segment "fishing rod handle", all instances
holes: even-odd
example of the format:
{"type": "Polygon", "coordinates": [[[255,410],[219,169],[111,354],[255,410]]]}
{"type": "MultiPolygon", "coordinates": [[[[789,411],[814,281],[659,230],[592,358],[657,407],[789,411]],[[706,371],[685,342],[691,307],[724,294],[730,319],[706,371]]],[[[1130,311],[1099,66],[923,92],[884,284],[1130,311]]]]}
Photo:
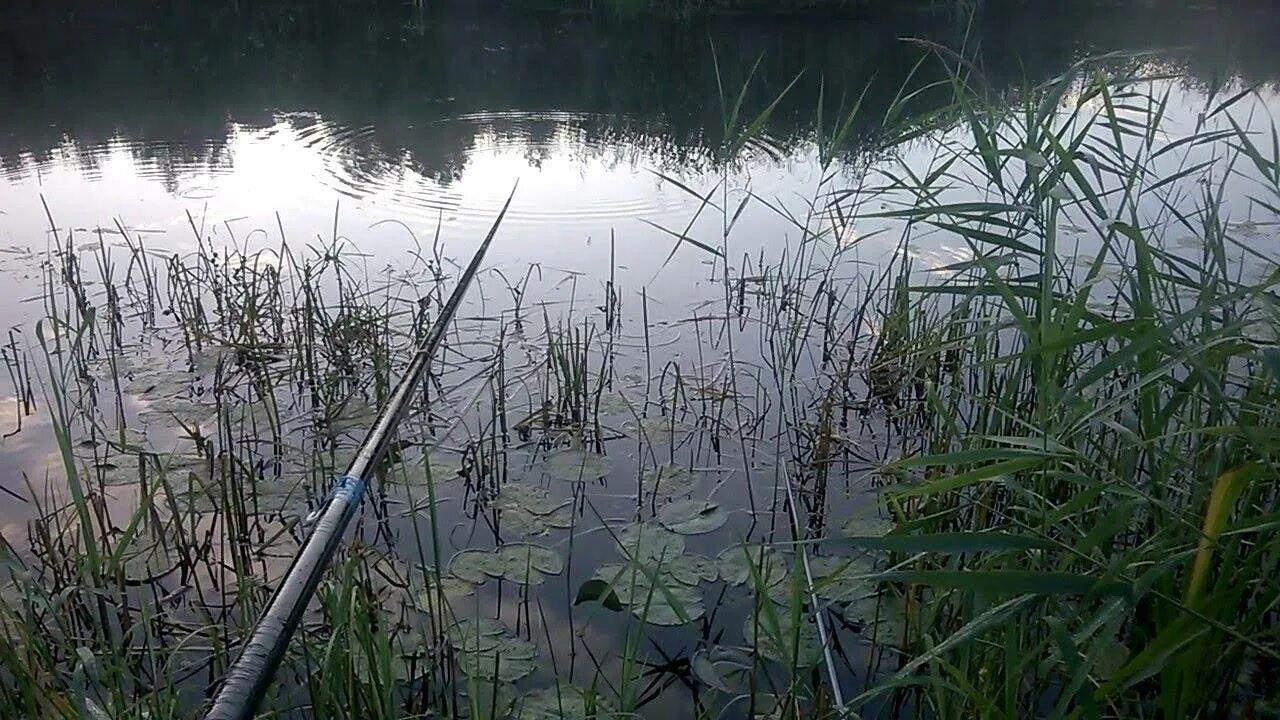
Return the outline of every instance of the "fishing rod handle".
{"type": "Polygon", "coordinates": [[[207,720],[247,720],[253,717],[287,649],[289,642],[324,571],[342,539],[343,531],[359,506],[366,482],[360,476],[344,475],[296,559],[289,569],[254,630],[228,674],[207,716],[207,720]]]}

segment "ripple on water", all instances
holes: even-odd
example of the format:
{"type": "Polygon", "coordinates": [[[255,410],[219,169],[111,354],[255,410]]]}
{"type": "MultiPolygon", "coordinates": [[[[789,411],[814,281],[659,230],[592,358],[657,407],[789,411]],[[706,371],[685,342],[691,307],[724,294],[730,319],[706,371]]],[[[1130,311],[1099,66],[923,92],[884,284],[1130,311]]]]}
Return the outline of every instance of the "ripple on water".
{"type": "MultiPolygon", "coordinates": [[[[526,189],[507,215],[507,223],[551,227],[600,224],[642,218],[671,223],[697,209],[700,200],[645,170],[666,167],[683,152],[699,156],[675,165],[692,187],[711,187],[717,179],[704,150],[678,147],[657,128],[613,116],[559,111],[483,111],[399,126],[344,125],[311,112],[277,112],[274,125],[262,128],[230,124],[226,136],[190,139],[130,139],[118,136],[97,144],[82,144],[70,139],[48,156],[0,165],[6,179],[21,182],[32,170],[69,169],[88,179],[103,179],[103,169],[115,165],[137,179],[161,183],[170,194],[183,200],[216,202],[222,192],[235,191],[238,173],[251,183],[262,182],[245,158],[268,144],[282,156],[266,160],[288,166],[284,177],[316,183],[317,193],[332,192],[371,207],[389,217],[432,222],[439,218],[466,224],[485,224],[505,199],[511,180],[523,178],[526,189]],[[706,171],[708,178],[690,179],[706,171]]],[[[778,164],[788,153],[767,137],[757,137],[745,147],[747,173],[761,163],[778,164]]],[[[751,187],[768,195],[787,188],[755,176],[751,187]]]]}
{"type": "MultiPolygon", "coordinates": [[[[661,164],[661,149],[630,144],[606,116],[558,111],[544,112],[489,111],[470,113],[433,121],[415,132],[412,127],[403,131],[415,139],[468,137],[470,142],[446,158],[450,167],[433,167],[420,154],[427,144],[416,144],[419,153],[407,148],[391,150],[379,143],[373,127],[350,128],[315,117],[293,117],[298,139],[323,162],[322,183],[349,198],[373,204],[393,216],[432,220],[442,214],[452,221],[486,222],[505,199],[506,184],[516,176],[542,175],[547,161],[566,158],[581,166],[594,163],[610,181],[607,188],[593,187],[595,176],[558,174],[542,178],[542,188],[551,194],[539,202],[517,203],[508,213],[507,222],[515,224],[554,225],[590,224],[626,219],[662,217],[686,211],[698,201],[682,191],[656,192],[661,180],[639,170],[661,164]],[[479,186],[467,170],[484,161],[512,157],[521,160],[492,187],[479,186]]],[[[751,141],[749,151],[774,158],[781,152],[767,137],[751,141]]]]}

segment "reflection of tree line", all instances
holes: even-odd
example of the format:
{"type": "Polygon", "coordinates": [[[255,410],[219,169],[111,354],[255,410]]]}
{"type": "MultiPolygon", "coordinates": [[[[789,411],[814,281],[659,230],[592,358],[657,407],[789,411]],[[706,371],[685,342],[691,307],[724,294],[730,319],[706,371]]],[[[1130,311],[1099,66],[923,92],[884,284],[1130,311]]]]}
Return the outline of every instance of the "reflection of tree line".
{"type": "MultiPolygon", "coordinates": [[[[139,161],[171,173],[182,166],[222,163],[229,125],[270,126],[275,120],[269,108],[312,110],[334,125],[377,129],[359,150],[339,154],[352,172],[369,173],[409,159],[415,170],[444,181],[458,177],[479,137],[524,144],[535,157],[554,137],[570,132],[579,151],[607,158],[635,152],[648,163],[678,165],[714,163],[723,123],[710,46],[730,92],[743,83],[757,58],[763,58],[747,90],[744,108],[763,108],[801,72],[801,80],[777,108],[764,128],[769,144],[784,153],[812,137],[819,77],[825,79],[828,113],[871,83],[854,141],[867,138],[924,51],[899,37],[920,37],[953,47],[963,46],[997,91],[1048,78],[1088,52],[1164,47],[1163,61],[1206,83],[1226,72],[1254,82],[1280,77],[1280,57],[1270,41],[1280,13],[1264,6],[1229,4],[1211,13],[1025,0],[987,1],[971,27],[966,17],[940,12],[815,22],[740,19],[672,22],[650,19],[620,25],[552,15],[415,15],[411,5],[360,0],[328,0],[307,6],[276,3],[228,5],[179,0],[150,8],[121,0],[115,9],[89,3],[53,22],[39,10],[11,9],[0,25],[0,102],[8,109],[0,122],[0,162],[10,174],[55,152],[71,152],[90,170],[95,160],[89,148],[122,137],[139,161]],[[448,118],[496,109],[527,113],[458,123],[448,118]],[[545,121],[529,120],[546,109],[570,114],[545,121]]],[[[926,112],[946,101],[944,89],[916,96],[907,114],[926,112]]],[[[940,77],[940,63],[926,62],[911,81],[922,84],[940,77]]]]}

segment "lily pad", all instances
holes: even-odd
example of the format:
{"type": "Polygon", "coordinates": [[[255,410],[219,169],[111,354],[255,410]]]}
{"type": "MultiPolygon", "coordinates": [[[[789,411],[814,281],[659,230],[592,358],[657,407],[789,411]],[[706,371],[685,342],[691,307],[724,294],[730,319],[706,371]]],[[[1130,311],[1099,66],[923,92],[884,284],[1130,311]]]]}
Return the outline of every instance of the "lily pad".
{"type": "Polygon", "coordinates": [[[458,479],[461,475],[462,462],[460,457],[444,455],[446,456],[430,456],[426,464],[433,482],[445,482],[458,479]]]}
{"type": "Polygon", "coordinates": [[[683,554],[670,559],[665,565],[665,570],[678,581],[687,585],[695,586],[701,582],[715,582],[719,576],[719,567],[716,561],[703,555],[693,554],[683,554]]]}
{"type": "Polygon", "coordinates": [[[795,603],[806,603],[808,599],[808,591],[802,567],[792,567],[783,581],[769,586],[766,591],[768,598],[776,605],[784,609],[779,612],[784,612],[795,603]]]}
{"type": "Polygon", "coordinates": [[[477,549],[465,549],[454,555],[450,562],[450,571],[454,576],[477,585],[484,583],[488,577],[502,577],[506,570],[506,565],[493,551],[477,549]]]}
{"type": "Polygon", "coordinates": [[[583,690],[559,682],[556,686],[535,690],[525,695],[518,703],[515,717],[519,720],[613,720],[616,716],[614,706],[592,691],[583,690]]]}
{"type": "Polygon", "coordinates": [[[557,479],[570,482],[590,482],[606,476],[609,472],[609,466],[605,457],[595,453],[573,448],[567,448],[552,453],[547,457],[545,470],[548,475],[557,479]]]}
{"type": "Polygon", "coordinates": [[[548,515],[565,504],[552,499],[548,490],[536,486],[514,483],[503,484],[494,502],[495,507],[504,510],[518,510],[538,515],[548,515]]]}
{"type": "Polygon", "coordinates": [[[633,601],[638,599],[642,600],[647,594],[651,583],[644,567],[631,563],[611,563],[603,565],[596,569],[593,578],[604,582],[611,587],[618,601],[624,605],[630,605],[633,601]]]}
{"type": "Polygon", "coordinates": [[[478,720],[495,720],[507,717],[512,709],[516,698],[513,684],[501,681],[493,681],[485,682],[473,676],[469,682],[463,683],[466,695],[460,704],[459,710],[462,717],[478,720]]]}
{"type": "Polygon", "coordinates": [[[600,412],[605,414],[620,413],[628,412],[632,409],[633,405],[621,392],[615,391],[613,392],[605,393],[600,396],[598,406],[600,412]]]}
{"type": "Polygon", "coordinates": [[[728,584],[739,585],[751,581],[757,572],[767,586],[776,585],[784,581],[789,574],[785,564],[774,550],[759,545],[743,546],[739,545],[726,548],[717,557],[720,575],[728,584]]]}
{"type": "Polygon", "coordinates": [[[500,525],[504,536],[509,535],[532,536],[541,535],[547,532],[549,528],[543,517],[530,512],[514,509],[502,509],[500,519],[500,525]]]}
{"type": "Polygon", "coordinates": [[[660,497],[670,497],[690,494],[695,488],[698,480],[687,470],[674,466],[664,465],[646,471],[643,476],[643,487],[645,492],[660,497]]]}
{"type": "Polygon", "coordinates": [[[683,537],[657,525],[645,523],[633,523],[617,531],[617,541],[624,555],[638,562],[648,562],[668,559],[683,554],[685,547],[685,541],[683,537]]]}
{"type": "Polygon", "coordinates": [[[717,504],[704,500],[691,499],[673,502],[663,506],[658,513],[658,518],[663,526],[675,532],[688,535],[709,533],[722,527],[727,523],[727,515],[717,504]]]}
{"type": "Polygon", "coordinates": [[[867,642],[890,647],[901,647],[907,639],[908,612],[906,604],[901,597],[889,592],[883,592],[859,597],[845,607],[843,614],[846,620],[860,628],[859,635],[867,642]]]}
{"type": "Polygon", "coordinates": [[[633,615],[649,624],[664,626],[679,626],[702,618],[705,613],[701,595],[693,588],[678,584],[669,584],[655,590],[649,596],[630,606],[633,615]]]}
{"type": "Polygon", "coordinates": [[[376,677],[384,681],[390,679],[401,681],[406,681],[410,679],[410,658],[393,648],[384,667],[382,658],[370,656],[362,645],[354,645],[350,658],[352,667],[356,677],[366,682],[377,682],[376,677]]]}
{"type": "MultiPolygon", "coordinates": [[[[440,578],[439,593],[443,595],[446,602],[451,603],[473,594],[476,588],[474,584],[452,575],[446,574],[440,578]]],[[[427,588],[415,594],[415,603],[420,610],[430,613],[439,605],[435,579],[428,572],[427,581],[427,588]]]]}
{"type": "Polygon", "coordinates": [[[694,677],[704,685],[725,693],[734,693],[734,688],[730,683],[726,673],[714,663],[706,657],[705,653],[699,652],[690,659],[690,668],[694,677]]]}
{"type": "Polygon", "coordinates": [[[526,567],[550,575],[557,575],[563,572],[564,566],[563,560],[559,554],[547,547],[528,543],[507,544],[497,550],[497,554],[509,572],[513,568],[518,568],[519,572],[523,573],[526,567]]]}
{"type": "Polygon", "coordinates": [[[875,582],[865,577],[875,572],[874,562],[866,557],[845,558],[841,557],[816,557],[810,559],[810,568],[814,577],[814,590],[821,597],[831,600],[849,600],[875,592],[875,582]]]}
{"type": "Polygon", "coordinates": [[[719,646],[711,646],[710,648],[698,651],[690,658],[690,668],[693,676],[705,685],[726,693],[737,692],[751,672],[755,664],[750,654],[742,649],[719,646]]]}
{"type": "Polygon", "coordinates": [[[628,606],[632,614],[650,624],[666,626],[677,626],[701,618],[705,613],[701,595],[695,588],[682,584],[670,575],[664,572],[632,563],[602,565],[595,573],[595,577],[610,585],[619,602],[628,606]]]}
{"type": "Polygon", "coordinates": [[[878,537],[886,535],[895,528],[896,524],[893,520],[874,515],[853,516],[843,524],[841,532],[844,536],[878,537]]]}
{"type": "Polygon", "coordinates": [[[492,681],[515,682],[531,674],[537,669],[536,648],[533,644],[518,638],[504,637],[492,648],[482,652],[462,653],[458,660],[459,669],[465,674],[474,678],[480,678],[492,681]],[[533,649],[527,657],[523,656],[528,652],[526,646],[533,649]]]}
{"type": "Polygon", "coordinates": [[[690,428],[687,424],[680,421],[673,421],[672,416],[656,416],[643,418],[637,422],[634,418],[623,425],[623,430],[631,437],[653,443],[670,443],[677,437],[681,437],[688,433],[690,428]]]}
{"type": "Polygon", "coordinates": [[[566,529],[572,527],[574,523],[573,510],[568,504],[559,508],[553,512],[543,517],[543,519],[548,528],[561,529],[566,529]]]}
{"type": "Polygon", "coordinates": [[[787,666],[795,664],[801,667],[813,667],[822,660],[822,648],[816,625],[810,619],[808,613],[801,613],[795,620],[791,612],[779,609],[770,615],[758,612],[756,617],[748,617],[744,623],[743,634],[746,642],[757,650],[761,656],[787,666]]]}
{"type": "Polygon", "coordinates": [[[506,628],[499,622],[484,618],[461,618],[453,625],[446,629],[446,635],[454,648],[463,653],[475,653],[488,651],[498,646],[500,639],[506,632],[506,628]]]}

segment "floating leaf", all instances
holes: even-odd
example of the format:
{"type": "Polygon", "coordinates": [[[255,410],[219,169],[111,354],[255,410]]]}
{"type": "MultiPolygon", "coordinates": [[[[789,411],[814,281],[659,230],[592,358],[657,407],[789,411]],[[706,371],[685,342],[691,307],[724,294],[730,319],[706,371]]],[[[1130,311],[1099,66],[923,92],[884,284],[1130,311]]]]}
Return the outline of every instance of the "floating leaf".
{"type": "Polygon", "coordinates": [[[719,567],[717,562],[708,557],[696,554],[683,554],[670,559],[664,563],[664,569],[674,578],[681,583],[692,586],[704,582],[715,582],[719,576],[719,567]]]}
{"type": "Polygon", "coordinates": [[[502,510],[521,511],[539,515],[547,515],[564,506],[564,502],[552,500],[548,490],[540,487],[515,483],[508,483],[503,485],[494,501],[494,506],[502,510]]]}
{"type": "Polygon", "coordinates": [[[566,529],[573,526],[573,511],[570,506],[566,505],[559,508],[553,512],[543,517],[543,521],[549,528],[566,529]]]}
{"type": "Polygon", "coordinates": [[[658,518],[662,525],[671,530],[683,534],[701,534],[714,531],[725,525],[728,518],[717,504],[704,500],[691,499],[669,503],[659,510],[658,518]]]}
{"type": "Polygon", "coordinates": [[[664,626],[678,626],[700,619],[705,613],[701,596],[695,589],[677,584],[666,586],[665,593],[657,587],[647,598],[631,605],[632,614],[650,624],[664,626]]]}
{"type": "Polygon", "coordinates": [[[462,683],[466,695],[458,708],[462,717],[478,720],[494,720],[507,717],[512,709],[515,699],[514,687],[511,683],[500,681],[488,681],[472,676],[467,683],[462,683]]]}
{"type": "Polygon", "coordinates": [[[727,678],[726,674],[702,652],[698,652],[690,659],[690,668],[693,674],[702,684],[725,693],[733,693],[734,689],[727,678]]]}
{"type": "Polygon", "coordinates": [[[583,583],[580,587],[574,601],[574,605],[590,602],[598,602],[608,609],[616,612],[621,611],[624,607],[608,581],[598,578],[594,578],[583,583]]]}
{"type": "Polygon", "coordinates": [[[633,406],[631,402],[629,402],[624,394],[618,391],[605,393],[600,396],[598,406],[600,412],[604,414],[621,413],[629,412],[633,406]]]}
{"type": "Polygon", "coordinates": [[[631,563],[602,565],[595,574],[595,578],[609,584],[621,604],[629,606],[632,614],[650,624],[668,626],[681,625],[700,618],[704,613],[701,594],[694,588],[682,584],[664,572],[631,563]]]}
{"type": "Polygon", "coordinates": [[[493,681],[514,682],[536,671],[537,646],[533,643],[510,635],[504,625],[494,620],[479,618],[463,618],[446,630],[446,635],[458,654],[459,669],[469,676],[493,681]]]}
{"type": "Polygon", "coordinates": [[[544,575],[535,569],[529,566],[523,561],[514,561],[506,565],[501,579],[521,585],[530,585],[534,586],[541,585],[544,580],[544,575]]]}
{"type": "Polygon", "coordinates": [[[609,467],[606,459],[601,455],[574,448],[567,448],[552,453],[547,457],[545,470],[548,475],[559,480],[574,482],[590,482],[606,476],[609,472],[609,467]]]}
{"type": "Polygon", "coordinates": [[[893,520],[874,515],[852,516],[842,525],[841,534],[845,536],[861,536],[876,537],[885,535],[892,531],[897,525],[893,520]]]}
{"type": "Polygon", "coordinates": [[[733,546],[725,549],[717,557],[720,577],[729,584],[736,585],[745,583],[753,578],[752,567],[766,585],[775,585],[785,580],[788,574],[787,568],[774,551],[758,544],[750,546],[733,546]]]}
{"type": "Polygon", "coordinates": [[[689,494],[695,489],[697,481],[693,474],[682,468],[668,465],[664,465],[646,471],[643,476],[643,487],[645,492],[660,497],[669,497],[689,494]]]}
{"type": "Polygon", "coordinates": [[[626,556],[638,562],[648,562],[671,558],[683,554],[685,547],[685,538],[657,525],[644,523],[633,523],[617,532],[617,541],[626,556]]]}
{"type": "Polygon", "coordinates": [[[787,666],[811,667],[816,665],[822,660],[822,647],[816,626],[809,618],[808,613],[801,613],[793,621],[793,613],[782,608],[771,614],[759,613],[746,619],[743,631],[744,638],[761,656],[787,666]]]}
{"type": "Polygon", "coordinates": [[[181,557],[176,544],[148,534],[140,534],[135,537],[127,550],[121,556],[125,575],[132,580],[143,580],[168,573],[180,564],[181,557]]]}
{"type": "Polygon", "coordinates": [[[836,557],[816,557],[810,559],[810,569],[813,575],[815,592],[821,597],[832,600],[845,600],[864,596],[875,591],[876,581],[866,577],[876,572],[874,561],[865,557],[850,558],[836,557]]]}
{"type": "Polygon", "coordinates": [[[1025,150],[1022,156],[1027,166],[1031,168],[1043,168],[1048,165],[1048,161],[1042,153],[1034,150],[1025,150]]]}
{"type": "Polygon", "coordinates": [[[450,563],[450,572],[455,576],[464,580],[478,585],[484,583],[488,577],[501,577],[506,569],[504,562],[493,552],[489,550],[473,549],[465,549],[454,555],[450,563]]]}
{"type": "Polygon", "coordinates": [[[458,651],[474,653],[486,651],[498,646],[500,638],[507,632],[506,627],[499,622],[485,618],[460,618],[455,624],[447,628],[445,633],[450,642],[458,651]]]}
{"type": "Polygon", "coordinates": [[[551,575],[559,575],[565,567],[563,561],[559,554],[547,547],[528,543],[507,544],[498,549],[497,553],[507,569],[518,567],[522,573],[526,565],[537,571],[551,575]]]}
{"type": "Polygon", "coordinates": [[[882,592],[859,597],[852,602],[842,611],[845,619],[860,629],[859,633],[862,638],[877,645],[901,648],[905,641],[908,622],[907,605],[901,596],[888,592],[882,592]]]}
{"type": "Polygon", "coordinates": [[[459,658],[459,669],[465,674],[472,677],[505,682],[515,682],[531,674],[537,669],[536,648],[533,643],[512,637],[502,637],[494,648],[482,652],[464,653],[459,658]],[[523,656],[528,652],[528,657],[523,656]]]}
{"type": "Polygon", "coordinates": [[[670,443],[677,437],[683,436],[689,432],[689,426],[681,421],[674,421],[671,416],[642,417],[637,423],[634,418],[622,426],[628,436],[651,443],[670,443]]]}
{"type": "Polygon", "coordinates": [[[593,575],[593,579],[599,580],[609,586],[620,604],[625,606],[631,604],[638,599],[642,600],[647,595],[651,583],[644,568],[638,565],[630,563],[611,563],[600,566],[593,575]]]}
{"type": "Polygon", "coordinates": [[[358,644],[352,647],[350,658],[351,664],[356,677],[371,683],[389,680],[406,681],[410,679],[411,662],[409,657],[391,648],[384,660],[375,647],[372,657],[369,650],[358,644]]]}
{"type": "Polygon", "coordinates": [[[612,720],[617,716],[613,706],[593,691],[587,691],[559,682],[556,686],[532,691],[524,696],[517,704],[516,720],[612,720]]]}
{"type": "Polygon", "coordinates": [[[504,535],[513,535],[530,536],[544,534],[549,529],[544,517],[519,509],[502,509],[500,519],[500,526],[504,535]]]}
{"type": "Polygon", "coordinates": [[[442,575],[438,593],[436,589],[435,578],[428,571],[427,578],[427,588],[419,592],[415,597],[415,603],[420,610],[430,613],[439,605],[437,594],[443,594],[446,601],[451,603],[474,593],[476,585],[452,575],[442,575]]]}
{"type": "Polygon", "coordinates": [[[462,464],[461,456],[439,453],[424,454],[415,448],[405,447],[393,451],[387,461],[389,465],[394,464],[394,469],[386,474],[387,481],[392,485],[411,486],[425,486],[428,480],[437,485],[461,479],[462,464]]]}

